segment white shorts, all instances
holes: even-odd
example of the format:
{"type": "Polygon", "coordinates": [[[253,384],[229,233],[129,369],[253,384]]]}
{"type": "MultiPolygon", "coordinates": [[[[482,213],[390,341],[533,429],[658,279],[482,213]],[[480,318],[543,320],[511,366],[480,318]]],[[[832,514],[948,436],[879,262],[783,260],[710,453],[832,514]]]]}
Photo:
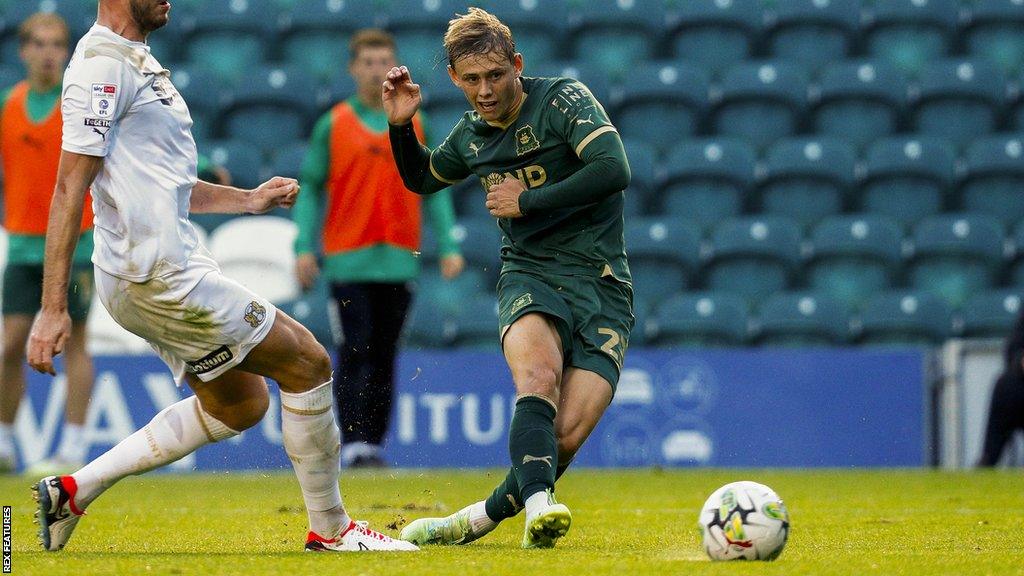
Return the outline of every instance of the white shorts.
{"type": "Polygon", "coordinates": [[[141,283],[127,281],[95,268],[96,290],[101,301],[115,321],[127,330],[147,340],[171,370],[177,383],[181,385],[187,371],[203,381],[212,380],[243,361],[246,356],[269,332],[277,312],[273,304],[223,275],[218,265],[204,248],[199,247],[190,258],[184,270],[171,272],[141,283]]]}

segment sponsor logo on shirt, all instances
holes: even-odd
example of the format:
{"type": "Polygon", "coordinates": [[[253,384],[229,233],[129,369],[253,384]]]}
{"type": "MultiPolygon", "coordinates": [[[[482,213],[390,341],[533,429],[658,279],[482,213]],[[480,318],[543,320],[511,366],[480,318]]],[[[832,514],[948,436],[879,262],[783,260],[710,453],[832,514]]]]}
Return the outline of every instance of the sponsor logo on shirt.
{"type": "Polygon", "coordinates": [[[198,360],[185,363],[188,371],[194,374],[202,374],[210,371],[232,360],[234,355],[229,348],[225,345],[198,360]]]}
{"type": "Polygon", "coordinates": [[[484,190],[489,192],[492,187],[498,185],[506,178],[514,178],[519,180],[525,184],[528,188],[535,188],[541,186],[546,182],[547,178],[546,170],[540,165],[531,165],[524,168],[517,169],[503,174],[495,172],[490,174],[486,177],[481,177],[481,183],[484,190]]]}
{"type": "Polygon", "coordinates": [[[107,119],[85,118],[84,121],[84,125],[87,126],[103,128],[111,128],[111,121],[107,119]]]}
{"type": "Polygon", "coordinates": [[[112,116],[116,105],[118,94],[118,87],[114,84],[105,84],[100,83],[92,85],[92,90],[91,109],[94,114],[101,117],[107,117],[112,116]]]}

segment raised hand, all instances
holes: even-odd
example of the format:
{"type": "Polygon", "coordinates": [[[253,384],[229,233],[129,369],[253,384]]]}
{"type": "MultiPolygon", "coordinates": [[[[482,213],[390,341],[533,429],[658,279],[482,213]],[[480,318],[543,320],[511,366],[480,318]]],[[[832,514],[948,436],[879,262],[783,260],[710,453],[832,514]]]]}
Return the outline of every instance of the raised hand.
{"type": "Polygon", "coordinates": [[[392,68],[388,73],[382,87],[382,101],[389,123],[395,125],[404,125],[411,121],[422,101],[420,86],[412,81],[411,76],[406,66],[392,68]]]}
{"type": "Polygon", "coordinates": [[[300,189],[297,179],[275,176],[258,187],[248,196],[249,207],[248,212],[256,214],[264,213],[276,207],[290,208],[295,202],[300,189]]]}

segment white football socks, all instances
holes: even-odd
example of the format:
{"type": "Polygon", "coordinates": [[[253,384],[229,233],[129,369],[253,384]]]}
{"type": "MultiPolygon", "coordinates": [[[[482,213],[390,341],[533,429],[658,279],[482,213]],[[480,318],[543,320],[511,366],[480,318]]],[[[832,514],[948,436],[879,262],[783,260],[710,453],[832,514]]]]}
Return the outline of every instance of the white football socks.
{"type": "Polygon", "coordinates": [[[550,503],[548,493],[548,491],[544,491],[536,492],[526,499],[525,504],[526,516],[529,518],[534,516],[538,513],[550,503]]]}
{"type": "Polygon", "coordinates": [[[193,452],[201,446],[237,435],[238,433],[204,411],[197,397],[191,396],[163,409],[145,426],[131,435],[72,475],[78,487],[74,503],[83,510],[104,491],[121,479],[129,475],[137,475],[173,462],[193,452]]]}
{"type": "Polygon", "coordinates": [[[498,523],[493,520],[487,515],[486,510],[485,502],[483,500],[467,506],[471,530],[477,537],[485,535],[497,527],[498,523]]]}
{"type": "Polygon", "coordinates": [[[332,384],[333,379],[309,391],[297,394],[281,391],[283,443],[300,485],[309,518],[310,530],[326,538],[336,537],[351,521],[343,506],[339,485],[340,467],[340,431],[335,420],[332,384]]]}
{"type": "Polygon", "coordinates": [[[62,433],[60,444],[56,453],[56,457],[63,462],[80,464],[84,462],[87,450],[87,446],[84,440],[84,426],[75,424],[65,423],[62,433]]]}

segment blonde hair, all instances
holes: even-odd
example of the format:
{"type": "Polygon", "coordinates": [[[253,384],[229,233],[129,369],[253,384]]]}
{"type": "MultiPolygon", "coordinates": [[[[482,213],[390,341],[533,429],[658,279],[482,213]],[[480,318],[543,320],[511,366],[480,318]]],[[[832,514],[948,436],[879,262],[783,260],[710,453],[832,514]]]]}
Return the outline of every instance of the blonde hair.
{"type": "Polygon", "coordinates": [[[505,56],[511,63],[516,52],[514,40],[510,28],[493,15],[480,8],[470,7],[467,14],[458,16],[450,21],[443,41],[449,64],[453,67],[455,62],[467,56],[497,52],[505,56]]]}
{"type": "Polygon", "coordinates": [[[377,28],[366,28],[358,31],[354,34],[349,43],[349,57],[350,62],[355,61],[360,51],[365,48],[388,48],[395,50],[396,46],[395,41],[392,35],[385,31],[377,28]]]}
{"type": "Polygon", "coordinates": [[[60,28],[63,32],[66,43],[70,37],[68,25],[62,17],[54,13],[38,12],[29,17],[21,23],[18,29],[19,46],[24,46],[30,42],[36,30],[40,28],[53,27],[60,28]]]}

